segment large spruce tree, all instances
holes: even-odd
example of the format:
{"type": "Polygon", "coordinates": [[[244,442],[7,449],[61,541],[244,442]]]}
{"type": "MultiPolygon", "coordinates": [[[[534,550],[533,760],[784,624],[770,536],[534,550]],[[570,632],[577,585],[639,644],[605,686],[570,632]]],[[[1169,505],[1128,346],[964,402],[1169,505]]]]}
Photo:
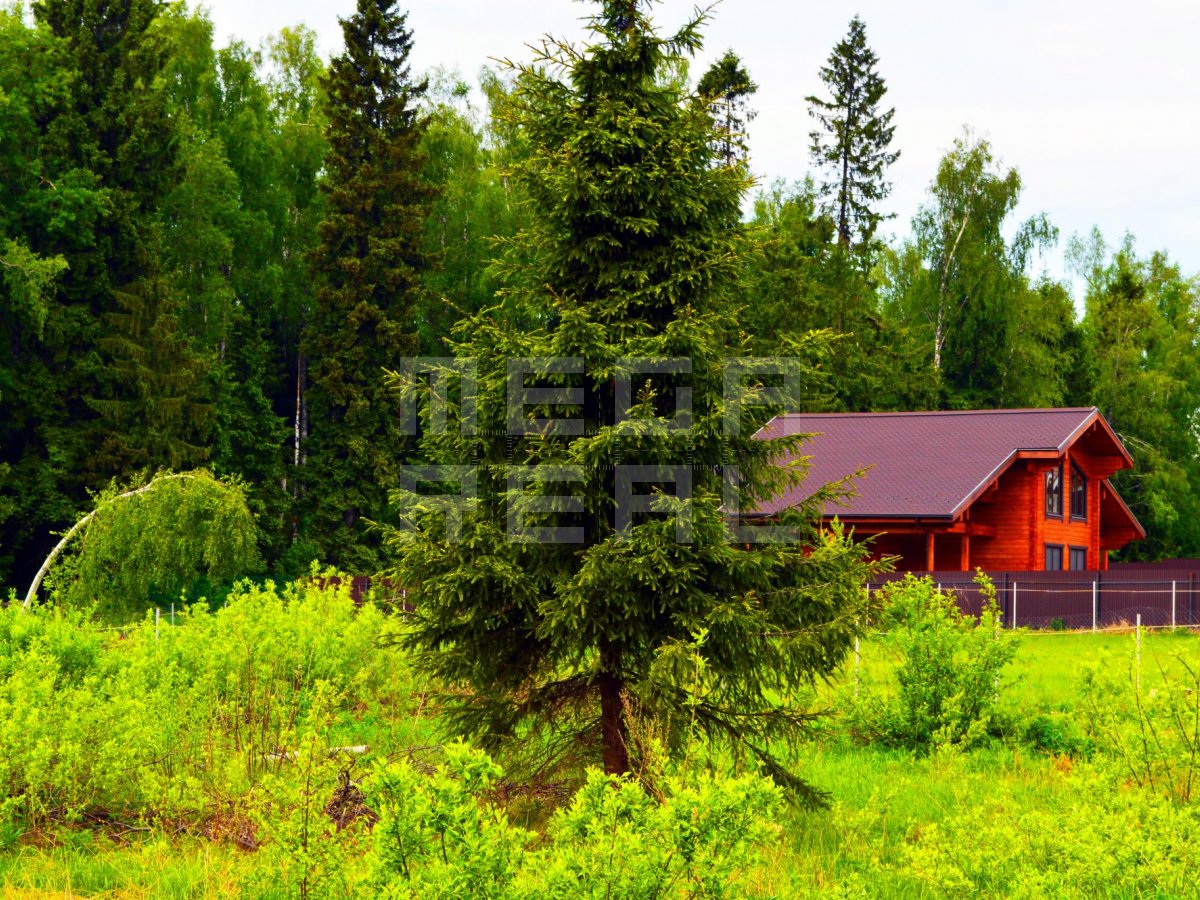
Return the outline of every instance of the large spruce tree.
{"type": "Polygon", "coordinates": [[[856,16],[851,20],[846,37],[835,46],[820,75],[829,93],[828,100],[813,95],[806,98],[818,126],[810,135],[813,160],[825,176],[820,187],[822,197],[836,225],[838,238],[843,247],[868,248],[883,215],[877,206],[891,190],[885,176],[886,170],[899,156],[899,151],[889,150],[895,127],[892,123],[895,109],[880,109],[887,89],[884,79],[875,71],[878,58],[867,44],[864,23],[856,16]]]}
{"type": "MultiPolygon", "coordinates": [[[[734,541],[724,488],[732,482],[747,509],[803,477],[796,469],[774,465],[778,453],[799,443],[751,438],[772,410],[751,405],[763,391],[725,358],[741,354],[730,292],[743,253],[739,206],[748,181],[744,163],[721,165],[716,156],[721,133],[704,105],[662,74],[699,47],[703,15],[669,39],[656,34],[642,0],[603,0],[585,49],[550,41],[532,65],[520,67],[511,109],[530,146],[515,172],[530,199],[530,215],[501,267],[505,291],[546,326],[522,328],[484,314],[460,325],[456,354],[474,365],[474,390],[445,381],[399,378],[410,400],[435,389],[451,413],[443,430],[433,403],[424,406],[425,458],[453,469],[419,472],[396,498],[414,527],[396,532],[397,582],[409,585],[414,607],[404,641],[424,671],[449,687],[447,714],[464,734],[516,753],[511,762],[539,771],[565,756],[594,754],[610,773],[638,770],[657,737],[676,750],[695,735],[748,755],[811,802],[819,799],[775,753],[811,719],[795,692],[839,664],[864,613],[862,550],[813,528],[812,505],[785,517],[806,541],[759,544],[743,533],[734,541]],[[463,502],[423,496],[435,480],[475,497],[463,502]],[[530,385],[571,393],[514,401],[522,378],[530,385]],[[634,513],[623,489],[656,498],[634,513]]],[[[776,406],[804,402],[794,393],[776,406]]]]}
{"type": "Polygon", "coordinates": [[[394,0],[359,0],[356,13],[342,21],[346,50],[332,61],[324,86],[328,96],[327,136],[330,148],[324,175],[325,217],[318,228],[321,242],[312,255],[313,275],[319,280],[314,309],[302,340],[311,378],[308,400],[312,433],[304,475],[307,532],[315,539],[325,560],[368,574],[378,568],[379,556],[362,519],[381,519],[386,511],[386,489],[395,482],[407,443],[392,394],[384,385],[383,367],[397,367],[417,350],[415,318],[427,257],[421,236],[432,193],[421,177],[422,162],[419,145],[423,125],[416,105],[426,86],[412,79],[408,63],[413,38],[394,0]]]}

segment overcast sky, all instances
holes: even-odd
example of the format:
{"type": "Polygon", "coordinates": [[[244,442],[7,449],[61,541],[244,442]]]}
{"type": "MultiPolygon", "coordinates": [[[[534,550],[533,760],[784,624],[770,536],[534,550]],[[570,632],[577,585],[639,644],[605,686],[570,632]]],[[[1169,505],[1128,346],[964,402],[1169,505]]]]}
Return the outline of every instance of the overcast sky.
{"type": "MultiPolygon", "coordinates": [[[[888,88],[887,102],[896,107],[894,146],[902,155],[890,172],[895,186],[887,207],[898,216],[884,228],[903,235],[943,155],[965,124],[990,141],[1004,164],[1017,167],[1025,183],[1019,218],[1045,211],[1061,231],[1060,248],[1070,234],[1099,226],[1112,244],[1132,231],[1142,252],[1163,248],[1190,273],[1200,271],[1200,84],[1200,4],[1183,0],[984,0],[923,0],[919,3],[726,0],[715,8],[703,53],[691,68],[695,78],[728,47],[739,53],[760,89],[752,101],[759,114],[748,129],[753,169],[761,179],[798,179],[809,173],[807,95],[822,91],[817,72],[855,13],[861,14],[888,88]]],[[[443,65],[472,78],[491,57],[527,58],[525,45],[545,33],[577,38],[590,5],[566,0],[418,0],[407,7],[415,43],[412,61],[417,70],[443,65]]],[[[354,0],[207,0],[219,44],[234,36],[253,44],[283,26],[303,22],[316,31],[326,56],[341,49],[337,18],[353,12],[354,0]]],[[[666,28],[682,23],[694,6],[689,2],[664,0],[654,15],[666,28]]],[[[1043,261],[1053,275],[1062,275],[1061,252],[1043,261]]]]}

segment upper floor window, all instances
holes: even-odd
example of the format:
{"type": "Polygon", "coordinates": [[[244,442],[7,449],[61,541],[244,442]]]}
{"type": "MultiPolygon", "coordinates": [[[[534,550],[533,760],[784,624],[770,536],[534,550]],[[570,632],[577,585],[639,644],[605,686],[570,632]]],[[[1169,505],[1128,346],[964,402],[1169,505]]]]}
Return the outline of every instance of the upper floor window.
{"type": "Polygon", "coordinates": [[[1070,499],[1070,513],[1072,519],[1087,520],[1087,478],[1076,465],[1072,463],[1071,468],[1070,499]]]}
{"type": "Polygon", "coordinates": [[[1061,517],[1063,513],[1063,486],[1062,482],[1063,470],[1062,465],[1060,464],[1045,473],[1045,512],[1047,516],[1061,517]]]}

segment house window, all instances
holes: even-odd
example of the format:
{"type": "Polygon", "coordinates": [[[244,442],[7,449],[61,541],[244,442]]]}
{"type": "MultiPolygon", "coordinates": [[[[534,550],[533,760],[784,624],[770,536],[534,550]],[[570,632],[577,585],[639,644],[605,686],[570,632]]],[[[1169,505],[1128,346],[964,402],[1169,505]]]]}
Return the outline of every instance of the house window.
{"type": "Polygon", "coordinates": [[[1072,463],[1071,468],[1070,501],[1070,515],[1073,520],[1087,520],[1087,479],[1077,466],[1072,463]]]}
{"type": "Polygon", "coordinates": [[[1087,549],[1083,547],[1071,547],[1069,551],[1068,569],[1075,571],[1082,571],[1087,569],[1087,549]]]}
{"type": "Polygon", "coordinates": [[[1061,464],[1046,472],[1045,478],[1045,512],[1047,517],[1061,517],[1063,512],[1063,489],[1062,480],[1063,470],[1061,464]]]}
{"type": "Polygon", "coordinates": [[[1063,545],[1045,544],[1045,571],[1061,571],[1063,568],[1063,545]]]}

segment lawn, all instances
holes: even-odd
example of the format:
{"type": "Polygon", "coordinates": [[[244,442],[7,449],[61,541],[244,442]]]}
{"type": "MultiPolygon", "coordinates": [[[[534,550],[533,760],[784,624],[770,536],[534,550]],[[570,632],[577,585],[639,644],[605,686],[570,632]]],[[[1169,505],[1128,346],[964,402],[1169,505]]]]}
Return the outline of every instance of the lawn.
{"type": "MultiPolygon", "coordinates": [[[[3,740],[30,759],[24,777],[49,765],[41,744],[21,744],[21,736],[37,726],[98,741],[97,759],[109,761],[135,741],[187,746],[180,763],[166,767],[151,753],[145,773],[110,779],[80,762],[48,776],[35,827],[6,824],[0,831],[0,881],[7,895],[141,897],[294,896],[295,883],[270,876],[269,838],[260,829],[251,843],[234,839],[265,807],[238,806],[255,764],[265,772],[287,769],[267,748],[304,739],[299,724],[320,705],[301,683],[322,666],[339,680],[339,707],[320,725],[323,746],[369,746],[354,770],[363,773],[373,759],[397,758],[413,748],[429,759],[443,740],[435,708],[396,650],[377,647],[378,630],[390,626],[376,615],[364,617],[317,597],[295,615],[258,588],[229,610],[197,616],[156,639],[151,623],[120,640],[107,633],[79,638],[61,622],[47,626],[62,668],[87,667],[100,655],[108,705],[102,725],[91,724],[87,699],[77,697],[50,721],[31,718],[52,696],[24,708],[10,695],[9,718],[26,715],[26,726],[3,740]],[[176,819],[96,816],[127,796],[155,809],[170,803],[183,810],[176,819]],[[201,715],[182,712],[185,694],[198,706],[219,687],[226,699],[201,715]],[[211,815],[212,797],[229,796],[227,828],[211,815]],[[204,818],[188,818],[187,809],[209,809],[204,818]],[[153,700],[166,683],[165,705],[153,700]]],[[[833,711],[793,758],[796,771],[829,794],[831,807],[818,813],[785,808],[775,838],[745,873],[747,890],[778,897],[1089,896],[1173,896],[1194,894],[1191,837],[1200,825],[1193,803],[1168,802],[1163,789],[1136,784],[1136,760],[1107,759],[1079,737],[1080,690],[1086,671],[1114,672],[1117,686],[1135,670],[1136,638],[1132,632],[1021,632],[1016,653],[1001,682],[995,734],[967,750],[950,745],[930,752],[856,743],[840,725],[846,700],[855,693],[855,659],[816,698],[833,711]],[[1038,717],[1073,728],[1069,752],[1037,746],[1022,735],[1038,717]]],[[[1147,703],[1165,685],[1164,674],[1180,672],[1177,656],[1198,657],[1200,637],[1182,631],[1142,633],[1141,676],[1147,703]]],[[[893,644],[879,637],[862,642],[856,674],[859,691],[891,691],[897,659],[893,644]]],[[[81,751],[72,738],[59,745],[58,754],[81,751]]]]}

